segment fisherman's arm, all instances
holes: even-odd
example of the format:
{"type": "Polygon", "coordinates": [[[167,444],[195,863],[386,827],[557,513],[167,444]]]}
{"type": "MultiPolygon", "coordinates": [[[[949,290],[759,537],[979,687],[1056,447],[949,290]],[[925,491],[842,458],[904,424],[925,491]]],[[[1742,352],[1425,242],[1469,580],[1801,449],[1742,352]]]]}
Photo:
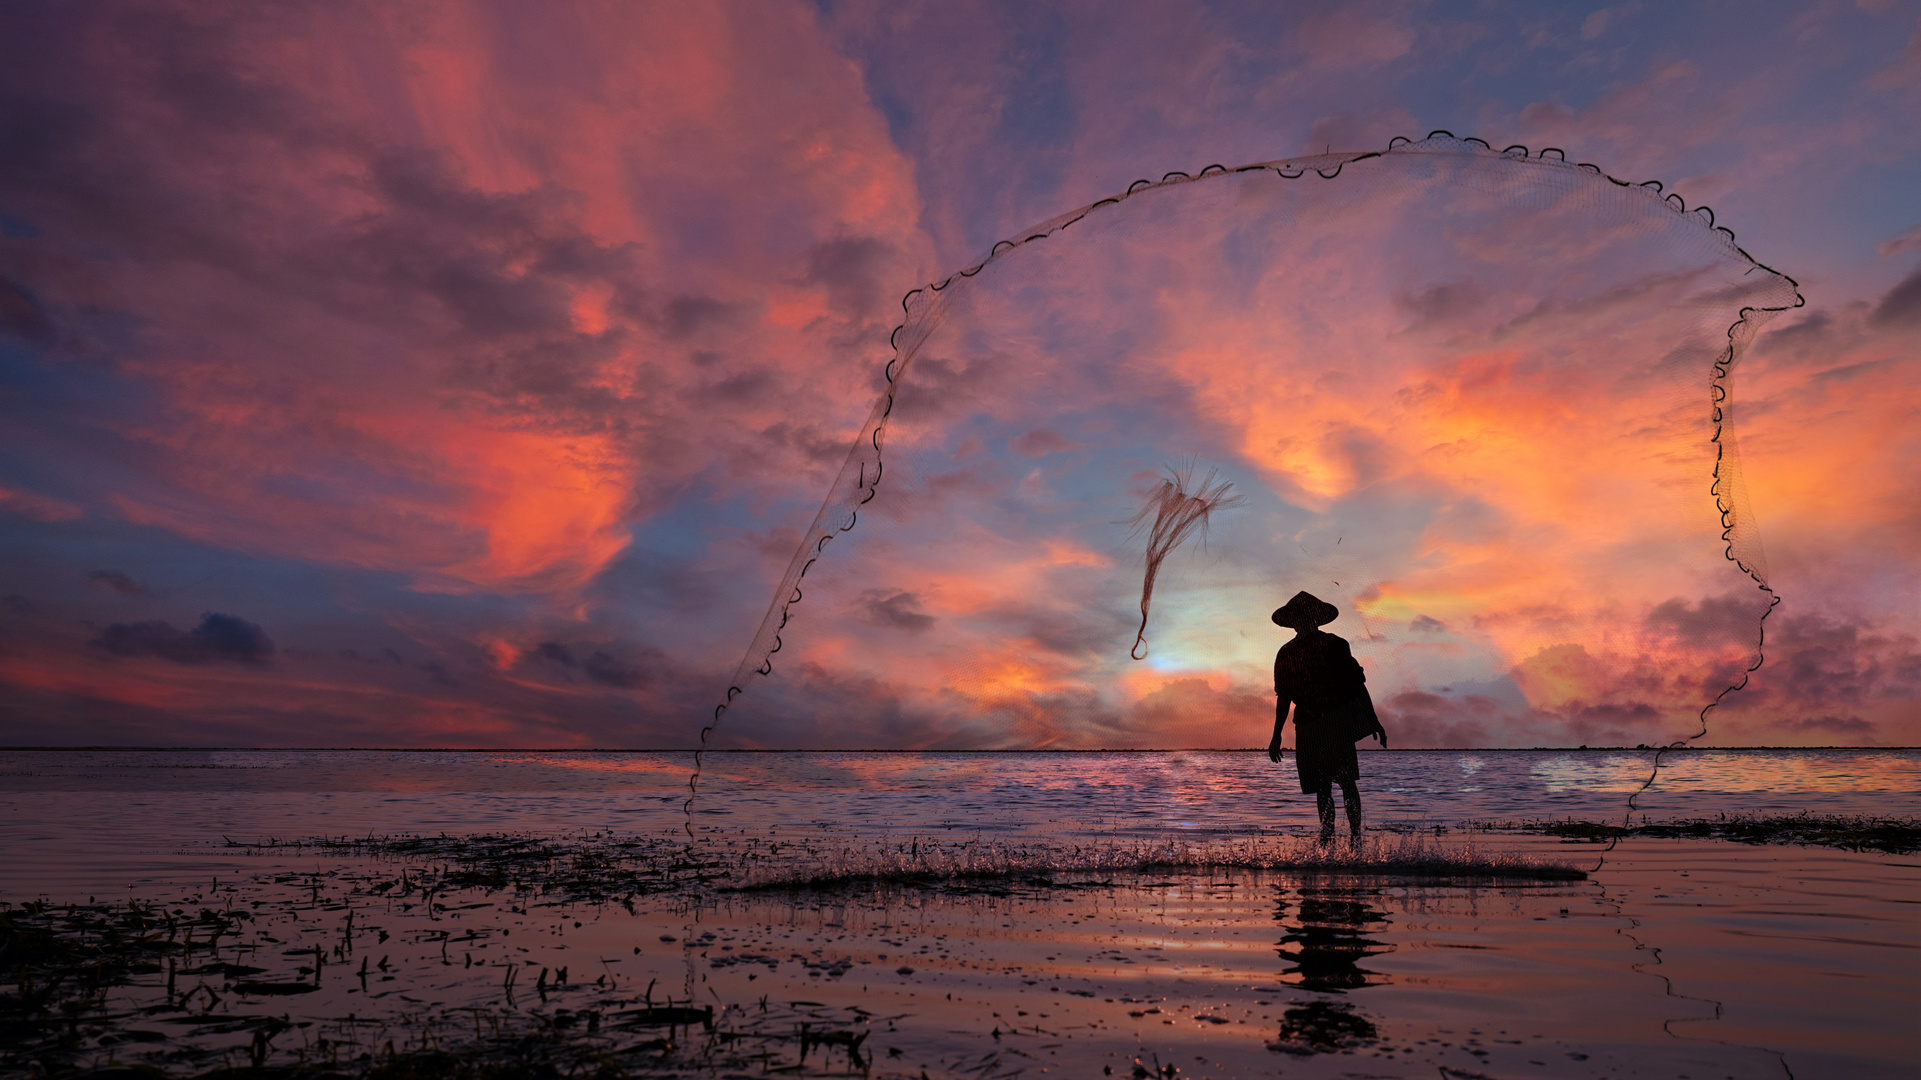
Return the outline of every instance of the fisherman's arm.
{"type": "Polygon", "coordinates": [[[1277,655],[1274,673],[1275,690],[1277,697],[1275,722],[1268,752],[1271,761],[1277,762],[1281,760],[1281,745],[1283,730],[1294,694],[1293,681],[1285,670],[1281,658],[1277,655]]]}
{"type": "Polygon", "coordinates": [[[1281,698],[1277,701],[1276,716],[1272,739],[1268,748],[1268,755],[1271,761],[1277,762],[1281,761],[1282,751],[1281,744],[1283,728],[1287,717],[1290,704],[1289,699],[1281,698]]]}

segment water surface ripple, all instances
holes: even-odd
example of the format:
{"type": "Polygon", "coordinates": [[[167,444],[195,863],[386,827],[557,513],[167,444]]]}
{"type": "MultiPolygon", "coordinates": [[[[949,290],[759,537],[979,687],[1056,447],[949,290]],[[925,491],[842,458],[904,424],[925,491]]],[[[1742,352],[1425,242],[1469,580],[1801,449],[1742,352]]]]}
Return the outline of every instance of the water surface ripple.
{"type": "MultiPolygon", "coordinates": [[[[690,753],[472,751],[4,750],[0,763],[0,898],[69,897],[186,880],[223,868],[223,837],[246,842],[319,836],[597,830],[646,835],[680,828],[690,753]]],[[[1176,833],[1227,834],[1306,830],[1313,826],[1313,801],[1299,793],[1290,760],[1276,766],[1256,751],[1094,753],[722,753],[710,755],[694,817],[699,830],[737,835],[830,831],[862,835],[959,833],[1005,839],[1137,839],[1176,833]]],[[[1647,777],[1652,751],[1396,751],[1363,753],[1363,789],[1372,825],[1427,825],[1534,818],[1620,819],[1627,795],[1647,777]]],[[[1653,820],[1735,814],[1921,815],[1921,750],[1704,750],[1672,755],[1640,808],[1653,820]]]]}

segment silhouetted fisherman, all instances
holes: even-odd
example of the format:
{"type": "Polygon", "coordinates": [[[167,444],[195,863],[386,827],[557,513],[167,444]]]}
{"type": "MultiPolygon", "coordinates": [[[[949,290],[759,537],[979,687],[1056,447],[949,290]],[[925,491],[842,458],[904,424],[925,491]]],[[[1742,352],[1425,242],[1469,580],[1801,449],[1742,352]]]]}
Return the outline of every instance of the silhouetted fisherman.
{"type": "Polygon", "coordinates": [[[1335,825],[1332,788],[1337,783],[1342,789],[1351,835],[1358,840],[1362,830],[1362,814],[1357,785],[1358,763],[1354,742],[1371,735],[1385,748],[1388,743],[1367,691],[1365,675],[1345,639],[1318,629],[1339,616],[1335,607],[1302,590],[1272,615],[1274,624],[1296,630],[1296,636],[1278,650],[1273,668],[1277,702],[1275,728],[1268,752],[1272,761],[1280,762],[1282,733],[1292,704],[1296,731],[1296,764],[1302,792],[1315,794],[1321,826],[1320,843],[1332,841],[1335,825]]]}

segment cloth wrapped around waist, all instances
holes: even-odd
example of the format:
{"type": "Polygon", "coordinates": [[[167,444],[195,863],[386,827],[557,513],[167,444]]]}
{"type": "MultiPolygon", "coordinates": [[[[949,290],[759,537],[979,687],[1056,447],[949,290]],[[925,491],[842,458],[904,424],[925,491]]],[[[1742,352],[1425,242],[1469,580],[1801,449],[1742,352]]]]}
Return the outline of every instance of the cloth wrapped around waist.
{"type": "Polygon", "coordinates": [[[1370,737],[1382,729],[1366,686],[1362,686],[1329,703],[1296,703],[1294,719],[1300,737],[1331,740],[1336,739],[1351,743],[1370,737]]]}

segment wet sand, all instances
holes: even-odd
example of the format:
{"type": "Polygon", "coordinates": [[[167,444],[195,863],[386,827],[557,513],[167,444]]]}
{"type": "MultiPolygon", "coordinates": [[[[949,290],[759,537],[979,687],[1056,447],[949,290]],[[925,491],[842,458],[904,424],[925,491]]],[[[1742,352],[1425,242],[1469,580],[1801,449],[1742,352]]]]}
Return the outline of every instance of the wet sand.
{"type": "MultiPolygon", "coordinates": [[[[206,909],[224,929],[118,986],[75,1063],[152,1062],[185,1073],[221,1064],[351,1063],[363,1055],[477,1044],[529,1030],[603,1052],[635,1071],[900,1075],[1594,1077],[1912,1076],[1918,950],[1916,857],[1638,837],[1619,845],[1590,881],[1529,883],[1242,870],[1032,875],[951,883],[638,895],[595,904],[494,887],[447,888],[432,861],[271,850],[220,856],[232,869],[170,900],[176,941],[206,909]]],[[[1592,864],[1599,847],[1517,835],[1480,841],[1592,864]]]]}

